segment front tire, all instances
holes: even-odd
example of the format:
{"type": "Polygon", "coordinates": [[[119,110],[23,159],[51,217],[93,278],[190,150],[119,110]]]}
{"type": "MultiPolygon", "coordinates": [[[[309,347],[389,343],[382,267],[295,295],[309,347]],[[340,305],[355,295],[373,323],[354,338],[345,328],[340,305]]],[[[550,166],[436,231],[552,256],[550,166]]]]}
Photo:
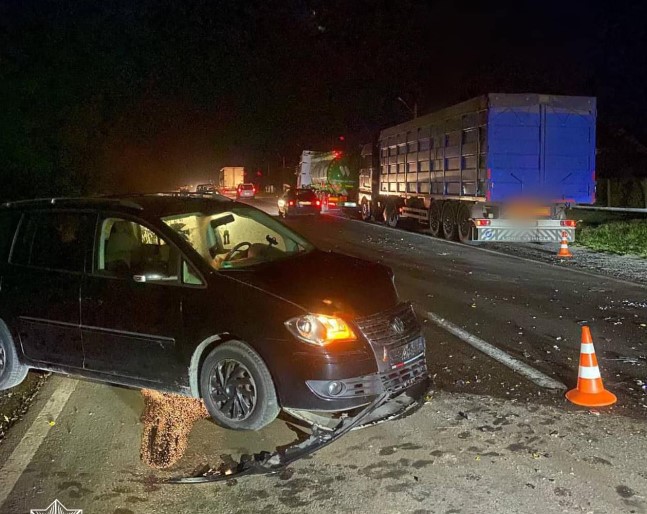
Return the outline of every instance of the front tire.
{"type": "Polygon", "coordinates": [[[248,344],[238,341],[230,341],[214,348],[205,359],[201,369],[200,380],[200,391],[206,407],[216,424],[222,427],[234,430],[259,430],[271,423],[279,413],[280,409],[274,384],[270,372],[261,357],[248,344]]]}
{"type": "Polygon", "coordinates": [[[19,361],[12,338],[9,331],[2,321],[0,321],[0,390],[5,390],[13,388],[23,382],[27,375],[29,368],[19,361]]]}

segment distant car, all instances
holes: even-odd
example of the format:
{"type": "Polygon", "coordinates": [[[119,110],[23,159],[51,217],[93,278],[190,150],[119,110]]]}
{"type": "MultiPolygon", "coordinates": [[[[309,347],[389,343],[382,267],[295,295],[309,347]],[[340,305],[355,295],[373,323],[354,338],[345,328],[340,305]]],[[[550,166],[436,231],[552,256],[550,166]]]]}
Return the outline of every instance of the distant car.
{"type": "Polygon", "coordinates": [[[216,187],[212,184],[200,184],[196,186],[196,191],[197,193],[210,194],[217,193],[218,191],[216,187]]]}
{"type": "Polygon", "coordinates": [[[256,188],[254,185],[255,184],[247,183],[237,185],[236,199],[247,198],[255,198],[256,188]]]}
{"type": "Polygon", "coordinates": [[[138,388],[149,388],[201,398],[217,425],[232,429],[258,430],[273,421],[281,409],[305,421],[354,412],[385,394],[391,398],[389,412],[380,407],[373,415],[387,418],[423,397],[428,383],[424,337],[411,304],[399,301],[389,267],[336,253],[321,251],[291,229],[258,209],[222,197],[184,196],[177,193],[110,198],[52,199],[17,202],[0,208],[0,391],[21,384],[30,368],[53,371],[138,388]]]}
{"type": "Polygon", "coordinates": [[[307,189],[289,189],[278,201],[278,207],[279,215],[284,218],[293,215],[318,215],[321,211],[321,202],[313,190],[307,189]]]}

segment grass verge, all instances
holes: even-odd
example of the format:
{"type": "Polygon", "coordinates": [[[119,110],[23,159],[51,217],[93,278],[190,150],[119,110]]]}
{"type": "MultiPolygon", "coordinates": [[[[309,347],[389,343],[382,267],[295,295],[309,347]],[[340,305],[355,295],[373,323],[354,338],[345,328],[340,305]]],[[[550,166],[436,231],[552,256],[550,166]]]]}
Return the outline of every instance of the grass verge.
{"type": "Polygon", "coordinates": [[[647,220],[633,220],[631,221],[613,221],[597,225],[593,225],[582,224],[576,239],[577,243],[597,251],[609,252],[619,254],[631,254],[647,258],[647,220]]]}

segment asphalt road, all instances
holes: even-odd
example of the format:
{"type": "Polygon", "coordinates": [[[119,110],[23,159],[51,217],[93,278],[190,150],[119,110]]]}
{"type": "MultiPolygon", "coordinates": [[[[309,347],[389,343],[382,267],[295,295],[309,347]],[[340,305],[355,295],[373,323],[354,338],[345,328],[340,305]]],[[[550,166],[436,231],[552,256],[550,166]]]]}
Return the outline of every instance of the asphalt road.
{"type": "MultiPolygon", "coordinates": [[[[637,381],[647,380],[647,290],[642,286],[446,242],[419,235],[345,219],[327,216],[287,221],[321,247],[383,262],[393,267],[400,296],[412,301],[422,321],[440,317],[505,352],[508,356],[572,388],[576,381],[581,323],[590,324],[606,387],[618,395],[617,406],[591,411],[569,405],[561,392],[541,387],[428,320],[424,323],[430,369],[436,381],[432,400],[417,413],[405,419],[354,432],[308,459],[300,461],[279,476],[242,478],[225,484],[176,486],[158,484],[159,477],[188,474],[205,465],[215,467],[224,459],[285,444],[295,437],[280,419],[258,434],[223,432],[206,419],[195,424],[186,455],[170,473],[150,470],[139,459],[143,401],[138,391],[60,377],[48,380],[24,419],[13,426],[0,446],[0,513],[46,508],[56,497],[69,509],[120,514],[147,512],[437,512],[441,513],[586,512],[647,512],[646,432],[647,397],[637,381]]],[[[258,199],[255,203],[271,211],[274,200],[258,199]]]]}

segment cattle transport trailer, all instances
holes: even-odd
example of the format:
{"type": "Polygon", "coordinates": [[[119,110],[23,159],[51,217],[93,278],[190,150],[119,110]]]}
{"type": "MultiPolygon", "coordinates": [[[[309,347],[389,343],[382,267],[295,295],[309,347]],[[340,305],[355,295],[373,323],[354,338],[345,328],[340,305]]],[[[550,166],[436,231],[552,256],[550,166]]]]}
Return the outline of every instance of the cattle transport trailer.
{"type": "Polygon", "coordinates": [[[377,144],[363,146],[359,186],[359,201],[363,219],[383,218],[389,226],[395,226],[404,218],[411,218],[428,225],[432,235],[464,241],[559,241],[565,231],[569,241],[574,240],[575,222],[564,218],[568,205],[595,202],[595,138],[596,98],[534,94],[487,94],[381,131],[377,144]]]}

